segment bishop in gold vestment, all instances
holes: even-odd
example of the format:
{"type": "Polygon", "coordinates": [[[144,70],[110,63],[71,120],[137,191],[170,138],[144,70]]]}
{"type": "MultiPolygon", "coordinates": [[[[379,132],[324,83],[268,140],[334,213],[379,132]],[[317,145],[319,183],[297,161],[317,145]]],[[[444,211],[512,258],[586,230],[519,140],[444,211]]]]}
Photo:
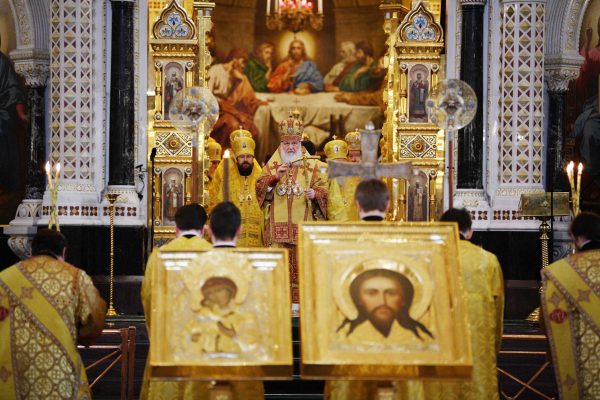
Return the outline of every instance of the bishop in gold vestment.
{"type": "MultiPolygon", "coordinates": [[[[263,247],[263,237],[264,217],[256,196],[256,183],[261,174],[261,168],[254,160],[255,141],[250,137],[241,136],[231,140],[232,148],[235,158],[229,161],[228,174],[229,172],[228,185],[229,201],[233,202],[239,209],[241,213],[242,222],[240,235],[237,242],[239,247],[263,247]]],[[[216,203],[222,202],[224,193],[224,175],[223,170],[224,166],[223,162],[220,167],[221,171],[215,176],[214,181],[216,189],[216,203]]]]}
{"type": "Polygon", "coordinates": [[[289,249],[290,261],[290,279],[293,304],[299,304],[298,277],[296,258],[296,244],[299,222],[327,218],[327,188],[328,184],[326,174],[319,167],[317,160],[304,157],[300,145],[303,129],[303,122],[295,115],[281,122],[280,126],[281,144],[263,169],[256,186],[257,197],[266,217],[265,244],[269,246],[285,247],[289,249]]]}
{"type": "MultiPolygon", "coordinates": [[[[335,201],[335,197],[330,196],[329,203],[329,220],[338,221],[359,221],[358,212],[355,205],[354,196],[356,189],[362,178],[356,176],[346,176],[344,177],[337,177],[330,180],[330,186],[336,186],[342,201],[339,207],[335,201]]],[[[346,142],[335,138],[328,143],[323,147],[328,160],[347,160],[348,154],[348,146],[346,142]]]]}
{"type": "Polygon", "coordinates": [[[62,254],[58,255],[48,249],[38,253],[36,249],[36,239],[41,235],[58,236],[65,238],[57,231],[41,230],[34,239],[33,250],[34,256],[0,272],[0,397],[12,399],[90,399],[91,397],[85,370],[76,346],[77,341],[89,346],[101,332],[104,323],[105,305],[89,276],[83,271],[63,261],[62,254]]]}

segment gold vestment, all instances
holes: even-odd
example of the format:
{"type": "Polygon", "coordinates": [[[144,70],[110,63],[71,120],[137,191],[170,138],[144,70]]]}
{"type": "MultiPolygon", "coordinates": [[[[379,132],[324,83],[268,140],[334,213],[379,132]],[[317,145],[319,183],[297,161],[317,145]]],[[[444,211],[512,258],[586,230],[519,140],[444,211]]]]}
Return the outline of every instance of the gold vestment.
{"type": "Polygon", "coordinates": [[[23,398],[40,399],[46,398],[59,399],[87,399],[91,397],[85,370],[76,346],[77,340],[88,345],[102,332],[106,306],[88,275],[83,271],[67,263],[48,256],[34,256],[0,272],[0,397],[19,399],[23,398]]]}
{"type": "MultiPolygon", "coordinates": [[[[150,380],[150,366],[147,360],[144,375],[144,379],[140,399],[164,400],[191,399],[209,400],[211,382],[193,381],[178,381],[150,380]]],[[[148,333],[151,342],[152,323],[151,319],[152,301],[151,297],[153,282],[152,278],[154,268],[157,268],[158,260],[157,256],[158,252],[156,248],[152,253],[147,264],[144,278],[142,282],[141,296],[145,314],[148,333]]],[[[212,248],[211,244],[199,237],[188,238],[184,237],[179,237],[161,247],[160,250],[167,251],[180,250],[191,251],[206,250],[212,248]]],[[[264,398],[262,382],[230,382],[236,399],[260,400],[264,398]]]]}
{"type": "MultiPolygon", "coordinates": [[[[235,158],[229,161],[229,200],[235,204],[239,209],[241,214],[241,231],[237,243],[237,247],[263,247],[264,216],[257,199],[256,192],[256,182],[261,174],[261,169],[255,159],[252,171],[249,176],[244,176],[240,175],[235,158]]],[[[216,204],[223,201],[223,162],[218,167],[213,180],[215,188],[216,204]]]]}
{"type": "Polygon", "coordinates": [[[541,297],[542,309],[554,365],[554,369],[560,398],[567,400],[591,400],[600,399],[600,250],[587,250],[565,258],[554,263],[542,270],[542,279],[543,291],[541,297]]]}
{"type": "MultiPolygon", "coordinates": [[[[496,365],[496,355],[500,348],[502,333],[502,325],[504,305],[504,295],[502,271],[496,256],[465,240],[461,240],[459,244],[460,259],[462,265],[465,294],[470,330],[473,359],[473,374],[471,380],[458,382],[422,381],[405,381],[391,382],[396,391],[394,400],[448,400],[465,400],[498,399],[498,389],[496,365]]],[[[328,381],[325,390],[325,398],[340,400],[345,399],[372,398],[381,383],[362,381],[328,381]]]]}
{"type": "Polygon", "coordinates": [[[288,170],[288,174],[278,181],[276,177],[276,170],[283,163],[278,149],[263,168],[261,176],[257,181],[256,192],[259,203],[263,210],[266,221],[264,234],[266,246],[287,247],[289,251],[290,280],[293,303],[299,303],[298,277],[295,249],[298,232],[298,223],[302,221],[310,221],[327,218],[328,184],[326,173],[322,171],[316,159],[299,160],[288,170]],[[307,188],[315,189],[315,198],[307,201],[305,192],[307,188]]]}

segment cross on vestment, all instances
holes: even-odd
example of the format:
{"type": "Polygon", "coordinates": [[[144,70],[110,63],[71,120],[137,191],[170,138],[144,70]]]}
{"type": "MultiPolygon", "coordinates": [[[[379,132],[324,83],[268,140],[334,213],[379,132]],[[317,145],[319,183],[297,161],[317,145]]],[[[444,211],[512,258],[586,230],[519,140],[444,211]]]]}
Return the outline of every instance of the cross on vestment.
{"type": "Polygon", "coordinates": [[[329,179],[341,176],[358,176],[363,180],[374,179],[384,177],[410,179],[412,172],[412,162],[404,162],[378,163],[377,158],[380,130],[361,130],[361,149],[362,153],[361,162],[357,163],[346,161],[328,160],[328,175],[329,179]]]}

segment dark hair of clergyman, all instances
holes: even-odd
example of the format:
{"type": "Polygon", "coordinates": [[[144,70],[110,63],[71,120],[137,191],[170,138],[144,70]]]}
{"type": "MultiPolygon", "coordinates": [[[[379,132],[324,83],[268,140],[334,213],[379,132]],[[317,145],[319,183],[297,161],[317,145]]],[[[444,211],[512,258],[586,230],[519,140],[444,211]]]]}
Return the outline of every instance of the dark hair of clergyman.
{"type": "Polygon", "coordinates": [[[366,212],[376,210],[383,212],[385,212],[387,206],[390,198],[387,186],[381,181],[377,179],[371,179],[360,182],[356,189],[354,198],[359,204],[362,210],[366,212]]]}
{"type": "Polygon", "coordinates": [[[47,255],[53,257],[61,257],[65,248],[67,247],[67,239],[63,234],[55,230],[47,229],[41,229],[35,235],[32,242],[32,256],[47,255]]]}
{"type": "Polygon", "coordinates": [[[575,237],[584,237],[588,240],[592,240],[596,241],[600,240],[600,217],[598,214],[591,212],[581,212],[575,217],[571,223],[570,228],[570,233],[575,237]]]}
{"type": "Polygon", "coordinates": [[[422,324],[414,319],[408,314],[413,301],[414,295],[414,288],[411,282],[403,275],[395,271],[386,269],[372,269],[361,273],[350,283],[350,295],[358,311],[358,315],[356,319],[352,320],[346,319],[336,331],[340,331],[345,325],[349,324],[350,326],[346,336],[350,335],[358,326],[368,320],[368,316],[365,309],[360,302],[360,291],[363,283],[371,278],[382,277],[390,279],[398,283],[401,287],[404,303],[396,315],[396,319],[400,326],[411,331],[418,338],[422,340],[418,330],[420,330],[432,338],[434,337],[429,330],[422,324]]]}
{"type": "Polygon", "coordinates": [[[466,234],[472,226],[471,213],[467,209],[463,208],[450,208],[443,213],[440,219],[441,222],[457,222],[459,231],[462,234],[466,234]]]}
{"type": "Polygon", "coordinates": [[[234,238],[241,224],[241,214],[239,209],[231,202],[221,202],[212,209],[210,217],[210,228],[213,235],[216,239],[223,240],[230,240],[234,238]]]}
{"type": "Polygon", "coordinates": [[[207,214],[204,208],[200,205],[196,203],[192,203],[181,207],[177,209],[175,216],[175,222],[178,229],[183,231],[188,230],[201,230],[206,223],[207,219],[207,214]]]}

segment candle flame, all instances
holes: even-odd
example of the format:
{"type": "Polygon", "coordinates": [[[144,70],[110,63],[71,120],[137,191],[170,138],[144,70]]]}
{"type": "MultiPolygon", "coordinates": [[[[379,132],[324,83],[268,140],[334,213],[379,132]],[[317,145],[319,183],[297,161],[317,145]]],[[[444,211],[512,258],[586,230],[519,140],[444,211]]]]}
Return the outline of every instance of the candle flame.
{"type": "Polygon", "coordinates": [[[580,162],[578,165],[578,173],[581,174],[583,170],[583,164],[580,162]]]}
{"type": "Polygon", "coordinates": [[[55,165],[55,169],[57,173],[60,172],[61,167],[60,163],[59,163],[55,165]]]}
{"type": "Polygon", "coordinates": [[[571,160],[567,166],[567,173],[569,173],[573,171],[574,167],[574,162],[572,161],[571,160]]]}
{"type": "Polygon", "coordinates": [[[224,158],[230,158],[230,154],[229,149],[226,149],[223,155],[224,158]]]}
{"type": "Polygon", "coordinates": [[[48,173],[50,173],[50,162],[48,161],[45,165],[45,171],[48,173]]]}

